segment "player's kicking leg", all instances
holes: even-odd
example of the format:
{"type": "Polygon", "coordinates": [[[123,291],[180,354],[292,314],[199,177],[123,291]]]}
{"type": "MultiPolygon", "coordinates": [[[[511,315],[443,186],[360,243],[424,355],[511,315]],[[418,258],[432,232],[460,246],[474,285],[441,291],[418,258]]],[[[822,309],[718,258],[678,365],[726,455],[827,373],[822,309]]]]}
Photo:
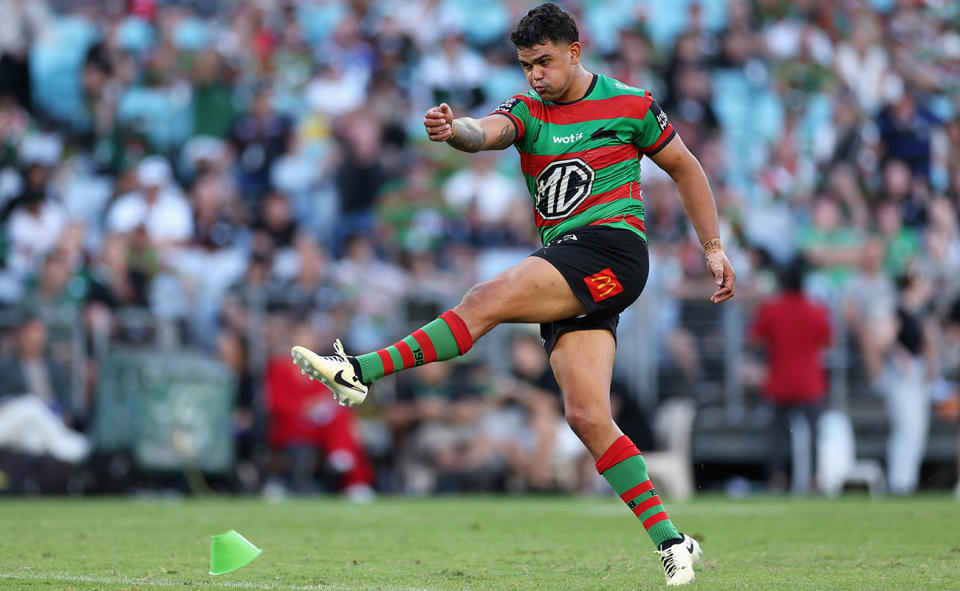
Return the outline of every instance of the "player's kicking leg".
{"type": "Polygon", "coordinates": [[[641,522],[657,549],[668,585],[682,585],[695,581],[693,564],[699,561],[702,553],[699,543],[691,537],[679,532],[669,518],[647,474],[645,461],[637,448],[613,422],[610,405],[610,388],[616,344],[612,333],[600,319],[595,329],[561,332],[570,327],[564,322],[544,327],[543,334],[548,343],[555,339],[550,358],[552,368],[563,393],[565,415],[569,424],[594,457],[597,469],[610,484],[641,522]]]}
{"type": "Polygon", "coordinates": [[[585,308],[573,293],[564,278],[554,266],[541,258],[529,257],[517,265],[474,287],[466,294],[460,304],[392,346],[356,357],[346,355],[339,340],[335,341],[333,355],[319,355],[302,346],[294,346],[291,352],[294,361],[305,374],[326,384],[342,405],[362,404],[366,397],[369,384],[386,375],[425,363],[448,360],[467,353],[474,341],[502,322],[524,322],[539,323],[576,316],[585,312],[585,308]]]}

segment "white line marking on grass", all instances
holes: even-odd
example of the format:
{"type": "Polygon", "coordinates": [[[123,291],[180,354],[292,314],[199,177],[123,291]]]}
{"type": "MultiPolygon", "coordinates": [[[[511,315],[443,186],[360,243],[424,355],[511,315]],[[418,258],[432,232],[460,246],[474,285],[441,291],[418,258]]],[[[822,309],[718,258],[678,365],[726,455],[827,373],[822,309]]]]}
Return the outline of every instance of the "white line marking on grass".
{"type": "MultiPolygon", "coordinates": [[[[265,590],[284,589],[298,591],[365,591],[371,587],[357,587],[334,584],[312,585],[295,585],[256,583],[240,581],[174,581],[167,579],[137,578],[124,576],[108,577],[84,575],[73,575],[49,573],[41,574],[22,574],[0,573],[0,580],[42,581],[49,582],[86,583],[109,585],[133,585],[139,587],[224,587],[242,589],[258,589],[265,590]]],[[[387,591],[432,591],[422,588],[387,586],[376,585],[375,588],[387,591]]]]}

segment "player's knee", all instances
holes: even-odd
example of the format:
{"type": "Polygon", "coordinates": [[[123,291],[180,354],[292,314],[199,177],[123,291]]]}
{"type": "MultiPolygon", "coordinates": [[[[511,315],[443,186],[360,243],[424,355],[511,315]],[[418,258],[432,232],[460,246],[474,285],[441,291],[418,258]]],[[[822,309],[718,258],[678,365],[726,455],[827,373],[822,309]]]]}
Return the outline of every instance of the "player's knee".
{"type": "Polygon", "coordinates": [[[579,438],[586,443],[603,432],[609,427],[611,420],[610,416],[587,405],[567,404],[565,407],[565,417],[567,422],[570,427],[579,438]]]}
{"type": "Polygon", "coordinates": [[[461,300],[460,305],[466,307],[477,307],[484,299],[484,292],[486,291],[485,282],[473,285],[464,295],[461,300]]]}
{"type": "Polygon", "coordinates": [[[495,324],[501,321],[501,300],[499,280],[495,278],[475,285],[463,296],[460,305],[462,309],[469,310],[469,315],[484,324],[495,324]]]}

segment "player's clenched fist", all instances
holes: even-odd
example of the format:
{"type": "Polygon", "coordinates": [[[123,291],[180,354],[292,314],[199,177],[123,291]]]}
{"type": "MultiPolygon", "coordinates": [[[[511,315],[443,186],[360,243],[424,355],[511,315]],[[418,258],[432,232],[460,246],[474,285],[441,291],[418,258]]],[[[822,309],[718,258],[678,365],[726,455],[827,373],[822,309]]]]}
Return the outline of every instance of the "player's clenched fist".
{"type": "Polygon", "coordinates": [[[449,106],[445,103],[441,103],[438,107],[434,107],[428,110],[425,115],[424,123],[429,139],[438,142],[446,141],[455,135],[455,128],[453,122],[453,113],[449,106]]]}

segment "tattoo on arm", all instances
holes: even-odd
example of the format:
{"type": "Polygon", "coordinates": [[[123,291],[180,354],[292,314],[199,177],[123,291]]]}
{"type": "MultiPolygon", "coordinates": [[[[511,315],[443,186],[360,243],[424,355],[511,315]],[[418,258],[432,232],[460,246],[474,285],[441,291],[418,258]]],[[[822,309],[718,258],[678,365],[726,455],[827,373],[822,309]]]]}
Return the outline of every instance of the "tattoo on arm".
{"type": "Polygon", "coordinates": [[[449,145],[459,150],[467,152],[479,152],[483,147],[486,139],[486,135],[479,122],[475,119],[464,117],[455,120],[456,130],[456,135],[446,141],[449,145]]]}
{"type": "Polygon", "coordinates": [[[501,128],[496,138],[493,142],[491,146],[494,149],[504,149],[510,146],[513,142],[515,138],[515,129],[512,122],[508,120],[501,128]]]}
{"type": "Polygon", "coordinates": [[[483,150],[501,150],[510,146],[516,138],[516,129],[512,121],[505,117],[497,116],[492,116],[479,120],[467,117],[459,118],[455,121],[456,127],[456,135],[447,140],[448,144],[459,150],[467,152],[475,152],[483,150]]]}

